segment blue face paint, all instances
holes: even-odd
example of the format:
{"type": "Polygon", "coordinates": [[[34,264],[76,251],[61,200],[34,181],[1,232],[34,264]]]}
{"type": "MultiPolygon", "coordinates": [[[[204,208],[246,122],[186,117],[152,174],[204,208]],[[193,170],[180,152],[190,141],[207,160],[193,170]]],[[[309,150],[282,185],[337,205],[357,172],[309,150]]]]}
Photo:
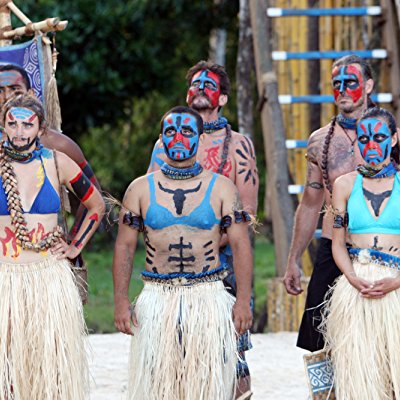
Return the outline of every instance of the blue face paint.
{"type": "Polygon", "coordinates": [[[367,118],[357,124],[357,133],[358,143],[361,154],[366,162],[371,165],[377,165],[383,162],[391,154],[391,144],[392,136],[387,123],[383,120],[375,118],[367,118]]]}
{"type": "Polygon", "coordinates": [[[186,113],[171,113],[164,119],[163,124],[162,140],[164,146],[165,152],[170,159],[178,161],[181,160],[185,160],[194,156],[197,152],[199,140],[199,136],[196,119],[193,115],[186,113]]]}
{"type": "Polygon", "coordinates": [[[15,118],[20,120],[24,120],[29,117],[29,123],[30,122],[32,122],[34,118],[30,118],[36,115],[32,110],[26,108],[18,107],[14,107],[10,110],[10,114],[15,118]]]}

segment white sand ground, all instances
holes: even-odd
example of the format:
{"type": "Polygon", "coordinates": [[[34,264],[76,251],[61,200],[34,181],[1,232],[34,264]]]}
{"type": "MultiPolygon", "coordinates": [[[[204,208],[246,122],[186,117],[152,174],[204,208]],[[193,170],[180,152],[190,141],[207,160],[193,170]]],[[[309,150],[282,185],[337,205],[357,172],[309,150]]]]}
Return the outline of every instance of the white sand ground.
{"type": "MultiPolygon", "coordinates": [[[[252,389],[254,393],[252,400],[304,400],[308,399],[302,356],[305,352],[295,347],[297,334],[293,333],[283,332],[281,333],[260,334],[252,335],[253,349],[247,352],[247,356],[252,375],[252,389]]],[[[120,400],[125,398],[127,383],[127,368],[129,345],[129,337],[122,334],[106,334],[104,335],[90,335],[89,339],[92,350],[90,365],[92,378],[91,393],[91,400],[120,400]]]]}

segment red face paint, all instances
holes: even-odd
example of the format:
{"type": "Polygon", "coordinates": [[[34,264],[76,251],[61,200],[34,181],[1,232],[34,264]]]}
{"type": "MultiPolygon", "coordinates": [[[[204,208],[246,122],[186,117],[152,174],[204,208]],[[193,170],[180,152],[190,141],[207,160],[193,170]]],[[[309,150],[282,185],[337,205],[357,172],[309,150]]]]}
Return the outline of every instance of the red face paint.
{"type": "Polygon", "coordinates": [[[377,151],[379,156],[381,157],[382,155],[382,150],[378,143],[377,143],[374,141],[370,140],[365,147],[363,152],[363,156],[365,159],[367,152],[367,151],[371,150],[375,150],[377,151]]]}
{"type": "Polygon", "coordinates": [[[333,69],[332,76],[333,89],[335,101],[338,99],[339,95],[346,96],[350,97],[355,104],[362,97],[363,91],[363,77],[359,69],[353,64],[346,66],[338,66],[333,69]]]}
{"type": "Polygon", "coordinates": [[[184,137],[180,132],[176,132],[173,138],[169,144],[168,143],[168,148],[172,148],[176,143],[181,142],[184,146],[186,149],[190,150],[190,143],[189,139],[184,137]]]}
{"type": "Polygon", "coordinates": [[[207,70],[201,70],[194,75],[192,79],[191,85],[188,91],[188,104],[191,105],[195,99],[195,97],[201,95],[206,96],[209,100],[212,108],[218,107],[219,103],[219,98],[221,94],[220,89],[220,79],[218,75],[211,71],[207,70]]]}

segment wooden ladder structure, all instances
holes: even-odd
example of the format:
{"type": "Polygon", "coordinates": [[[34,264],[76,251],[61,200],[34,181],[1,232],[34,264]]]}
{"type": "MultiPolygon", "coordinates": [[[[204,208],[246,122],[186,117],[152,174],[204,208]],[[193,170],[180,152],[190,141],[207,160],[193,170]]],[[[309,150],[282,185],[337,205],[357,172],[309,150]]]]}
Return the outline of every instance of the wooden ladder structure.
{"type": "MultiPolygon", "coordinates": [[[[289,194],[301,196],[306,176],[306,164],[304,156],[309,134],[318,127],[326,125],[336,113],[331,86],[331,69],[333,60],[349,54],[355,54],[363,58],[370,59],[375,73],[375,89],[371,99],[393,112],[400,124],[400,65],[398,37],[400,11],[396,7],[395,0],[374,1],[370,0],[322,0],[318,1],[304,0],[269,0],[269,6],[265,11],[269,21],[268,26],[272,26],[272,38],[273,48],[271,54],[277,76],[279,91],[279,101],[281,105],[286,133],[286,144],[290,174],[294,183],[288,186],[289,194]],[[310,114],[315,113],[315,108],[320,116],[317,121],[311,121],[310,114]],[[311,63],[313,64],[314,77],[309,72],[311,63]],[[308,6],[314,2],[313,8],[308,6]],[[314,85],[310,85],[315,80],[314,85]]],[[[273,331],[286,330],[297,330],[303,311],[305,296],[287,296],[279,279],[269,283],[268,311],[269,329],[273,331]]],[[[305,275],[310,275],[312,270],[311,256],[307,253],[302,260],[305,275]]],[[[315,238],[320,237],[320,231],[316,230],[315,238]]],[[[303,281],[304,288],[308,280],[303,281]]]]}

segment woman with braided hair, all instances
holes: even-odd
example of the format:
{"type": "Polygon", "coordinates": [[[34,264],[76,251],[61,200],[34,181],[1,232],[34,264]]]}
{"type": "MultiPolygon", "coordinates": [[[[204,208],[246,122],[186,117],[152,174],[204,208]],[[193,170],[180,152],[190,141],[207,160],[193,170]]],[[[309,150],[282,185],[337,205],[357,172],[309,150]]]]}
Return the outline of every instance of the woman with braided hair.
{"type": "Polygon", "coordinates": [[[332,246],[333,256],[338,267],[343,274],[336,282],[330,299],[327,304],[324,324],[326,347],[331,357],[334,371],[335,391],[337,400],[369,400],[400,399],[400,332],[399,328],[400,310],[400,219],[398,208],[400,197],[400,177],[397,167],[398,160],[394,150],[397,146],[396,124],[392,115],[386,110],[374,107],[364,112],[357,124],[358,147],[366,164],[358,166],[356,170],[340,177],[334,182],[332,203],[334,216],[332,246]]]}
{"type": "Polygon", "coordinates": [[[68,259],[73,259],[79,254],[97,227],[104,211],[104,203],[101,196],[75,163],[64,154],[44,148],[39,141],[45,127],[45,122],[43,106],[37,99],[28,95],[20,95],[10,100],[3,106],[0,123],[4,128],[7,139],[0,144],[0,241],[1,245],[0,278],[0,398],[20,400],[77,400],[84,399],[88,377],[84,342],[85,328],[80,297],[68,259]],[[76,195],[89,211],[71,244],[64,241],[62,229],[58,226],[58,216],[61,206],[59,193],[61,183],[76,195]]]}

